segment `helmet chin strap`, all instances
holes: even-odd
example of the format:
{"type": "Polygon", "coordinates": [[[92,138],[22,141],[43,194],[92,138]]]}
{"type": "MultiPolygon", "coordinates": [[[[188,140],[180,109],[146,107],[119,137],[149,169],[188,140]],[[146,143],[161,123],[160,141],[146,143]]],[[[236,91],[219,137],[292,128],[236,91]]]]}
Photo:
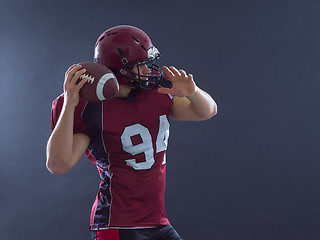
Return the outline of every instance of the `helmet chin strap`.
{"type": "Polygon", "coordinates": [[[124,55],[121,49],[119,48],[116,49],[118,50],[120,57],[121,55],[121,59],[122,63],[126,66],[128,63],[128,61],[124,55]]]}

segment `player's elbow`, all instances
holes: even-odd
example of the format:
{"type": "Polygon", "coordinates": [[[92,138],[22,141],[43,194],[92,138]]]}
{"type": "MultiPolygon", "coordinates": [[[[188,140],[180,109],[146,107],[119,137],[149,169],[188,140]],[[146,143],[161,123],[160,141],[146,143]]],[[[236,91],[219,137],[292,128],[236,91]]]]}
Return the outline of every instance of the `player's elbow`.
{"type": "Polygon", "coordinates": [[[208,118],[206,119],[209,119],[216,115],[217,113],[217,105],[215,102],[211,107],[211,108],[208,114],[208,118]]]}
{"type": "Polygon", "coordinates": [[[69,168],[61,164],[58,163],[63,161],[58,159],[53,159],[49,157],[47,157],[46,166],[50,173],[57,175],[62,175],[68,172],[69,170],[69,168]]]}
{"type": "Polygon", "coordinates": [[[47,166],[46,166],[50,173],[54,174],[55,175],[62,175],[68,172],[68,170],[52,166],[53,165],[47,164],[47,166]]]}
{"type": "Polygon", "coordinates": [[[212,104],[208,109],[207,107],[206,111],[198,114],[200,119],[199,120],[201,121],[210,119],[216,115],[217,113],[217,106],[215,102],[214,104],[212,104]]]}

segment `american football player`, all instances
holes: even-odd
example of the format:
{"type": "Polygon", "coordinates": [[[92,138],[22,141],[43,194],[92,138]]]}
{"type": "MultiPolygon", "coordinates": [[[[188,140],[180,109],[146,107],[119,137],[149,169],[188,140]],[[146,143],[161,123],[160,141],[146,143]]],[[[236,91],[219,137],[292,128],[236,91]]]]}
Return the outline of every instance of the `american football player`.
{"type": "Polygon", "coordinates": [[[92,207],[90,222],[90,228],[92,235],[92,239],[101,240],[182,239],[170,224],[165,211],[164,202],[166,166],[166,152],[169,136],[170,120],[195,121],[200,121],[209,119],[217,113],[217,105],[210,95],[198,87],[195,83],[192,75],[187,73],[172,66],[160,68],[155,63],[160,57],[160,52],[152,43],[147,34],[140,29],[132,26],[123,25],[111,28],[101,34],[95,45],[94,60],[108,67],[115,75],[119,83],[119,91],[115,97],[109,100],[100,102],[89,102],[79,96],[80,89],[86,83],[86,79],[78,81],[79,77],[86,71],[80,65],[74,64],[66,71],[64,85],[64,93],[52,102],[52,133],[47,144],[47,169],[54,174],[64,174],[74,167],[84,154],[95,164],[98,170],[101,180],[97,196],[92,207]]]}

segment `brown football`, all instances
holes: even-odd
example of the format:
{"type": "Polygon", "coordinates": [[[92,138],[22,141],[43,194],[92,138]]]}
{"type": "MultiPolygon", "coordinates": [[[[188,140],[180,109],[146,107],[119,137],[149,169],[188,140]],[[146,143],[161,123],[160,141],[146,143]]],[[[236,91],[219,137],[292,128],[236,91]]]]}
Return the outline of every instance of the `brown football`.
{"type": "Polygon", "coordinates": [[[119,89],[119,85],[117,80],[115,76],[109,68],[99,63],[91,62],[83,62],[78,64],[87,71],[82,75],[80,76],[79,81],[87,77],[88,82],[84,84],[80,91],[80,96],[90,101],[95,102],[104,101],[112,98],[118,93],[119,89]]]}

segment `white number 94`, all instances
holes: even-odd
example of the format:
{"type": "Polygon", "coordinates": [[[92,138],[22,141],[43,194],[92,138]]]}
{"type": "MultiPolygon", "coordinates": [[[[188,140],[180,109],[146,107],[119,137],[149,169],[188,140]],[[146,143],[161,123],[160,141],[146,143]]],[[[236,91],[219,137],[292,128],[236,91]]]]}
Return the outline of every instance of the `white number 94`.
{"type": "MultiPolygon", "coordinates": [[[[143,152],[145,157],[145,162],[136,162],[136,159],[129,159],[125,160],[127,164],[132,167],[136,170],[145,170],[151,168],[155,162],[154,156],[154,152],[152,138],[149,129],[138,123],[133,125],[127,126],[121,136],[121,141],[124,151],[134,156],[143,152]],[[131,138],[137,135],[140,135],[142,142],[138,144],[134,145],[131,138]]],[[[159,116],[159,129],[156,141],[156,153],[158,153],[166,150],[168,142],[169,134],[169,130],[170,124],[165,114],[164,115],[159,116]]],[[[165,164],[165,157],[164,160],[162,164],[165,164]]]]}

